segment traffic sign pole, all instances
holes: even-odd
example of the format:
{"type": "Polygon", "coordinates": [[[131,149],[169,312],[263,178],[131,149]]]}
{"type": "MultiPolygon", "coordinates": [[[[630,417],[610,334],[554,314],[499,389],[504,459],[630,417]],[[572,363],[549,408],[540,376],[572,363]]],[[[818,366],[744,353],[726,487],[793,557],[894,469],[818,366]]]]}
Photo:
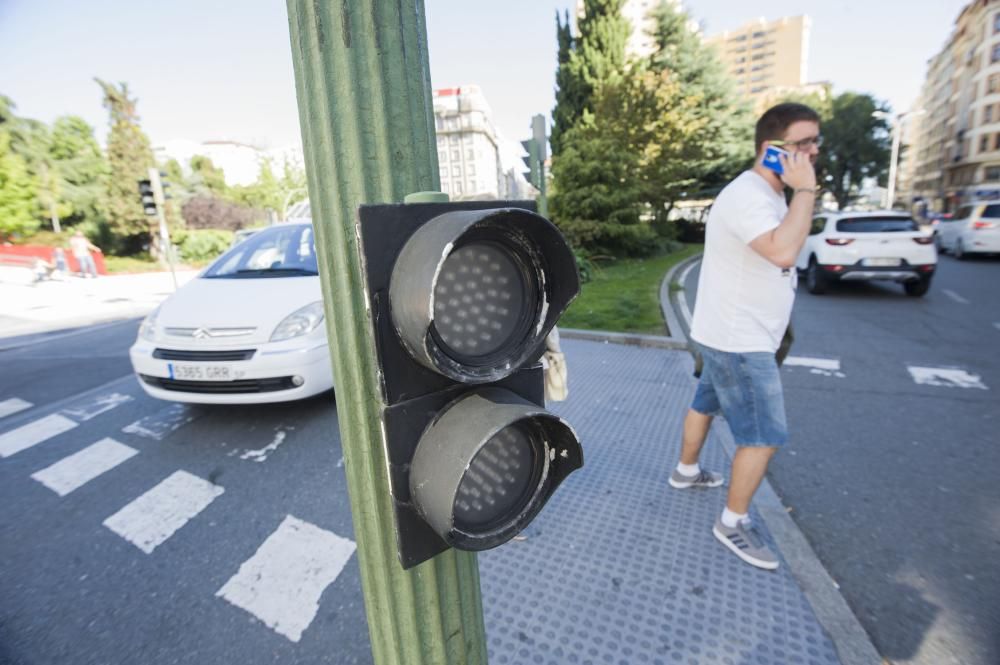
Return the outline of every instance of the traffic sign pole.
{"type": "Polygon", "coordinates": [[[370,307],[365,296],[356,225],[359,204],[401,202],[411,192],[440,190],[423,0],[400,0],[396,2],[287,0],[294,70],[303,141],[337,395],[337,410],[374,663],[378,665],[449,665],[486,663],[487,657],[476,554],[452,548],[408,570],[398,561],[390,483],[384,457],[381,417],[387,403],[380,384],[370,307]]]}

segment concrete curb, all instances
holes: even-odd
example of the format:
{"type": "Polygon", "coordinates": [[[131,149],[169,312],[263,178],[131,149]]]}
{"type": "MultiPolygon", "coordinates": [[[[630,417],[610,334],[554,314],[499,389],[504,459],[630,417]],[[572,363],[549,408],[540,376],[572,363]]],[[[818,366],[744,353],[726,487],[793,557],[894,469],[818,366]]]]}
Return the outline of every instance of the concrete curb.
{"type": "MultiPolygon", "coordinates": [[[[843,665],[879,665],[885,662],[839,591],[839,587],[826,570],[802,532],[793,520],[769,481],[765,476],[754,498],[753,503],[812,608],[818,620],[833,642],[843,665]]],[[[737,449],[729,431],[726,428],[718,432],[726,454],[732,459],[737,449]]],[[[666,309],[675,307],[673,299],[663,301],[664,291],[661,287],[661,304],[666,309]]],[[[674,267],[678,269],[701,259],[699,255],[674,267]]],[[[678,327],[681,335],[687,340],[684,328],[678,327]]],[[[679,298],[684,297],[684,289],[676,292],[679,298]]],[[[668,284],[673,270],[663,282],[668,284]]],[[[681,310],[687,316],[686,307],[681,310]]],[[[690,325],[689,319],[686,323],[689,331],[690,325]]]]}
{"type": "MultiPolygon", "coordinates": [[[[680,271],[684,270],[690,265],[699,260],[703,256],[699,253],[680,262],[671,268],[665,276],[660,286],[659,297],[662,312],[668,328],[670,339],[682,344],[685,349],[689,348],[689,342],[681,322],[674,308],[671,286],[674,282],[674,276],[680,271]]],[[[683,284],[681,284],[678,293],[683,292],[683,284]]]]}

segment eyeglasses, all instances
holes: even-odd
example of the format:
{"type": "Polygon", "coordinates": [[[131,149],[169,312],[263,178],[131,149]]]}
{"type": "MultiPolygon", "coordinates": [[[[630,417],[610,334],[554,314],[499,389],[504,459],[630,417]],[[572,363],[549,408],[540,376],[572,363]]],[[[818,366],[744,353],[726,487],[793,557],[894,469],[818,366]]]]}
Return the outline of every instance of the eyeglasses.
{"type": "Polygon", "coordinates": [[[768,142],[773,145],[782,146],[794,146],[796,150],[801,151],[807,150],[813,146],[820,147],[823,142],[823,135],[817,135],[817,136],[805,138],[797,141],[781,141],[777,140],[768,142]]]}

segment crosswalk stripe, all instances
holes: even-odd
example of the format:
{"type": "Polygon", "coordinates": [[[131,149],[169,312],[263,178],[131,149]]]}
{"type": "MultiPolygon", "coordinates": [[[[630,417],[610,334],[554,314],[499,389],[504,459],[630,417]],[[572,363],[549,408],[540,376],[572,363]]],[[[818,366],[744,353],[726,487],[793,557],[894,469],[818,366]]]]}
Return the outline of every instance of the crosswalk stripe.
{"type": "Polygon", "coordinates": [[[86,401],[67,408],[62,410],[63,414],[72,418],[78,422],[83,422],[91,419],[118,406],[133,399],[130,395],[113,392],[94,397],[86,401]]]}
{"type": "Polygon", "coordinates": [[[194,420],[199,414],[191,410],[184,404],[172,404],[166,408],[132,423],[121,429],[124,433],[151,438],[159,441],[178,429],[194,420]]]}
{"type": "Polygon", "coordinates": [[[988,390],[987,386],[983,383],[980,376],[969,373],[965,370],[954,368],[944,368],[908,366],[908,370],[915,383],[919,384],[943,387],[955,387],[988,390]]]}
{"type": "Polygon", "coordinates": [[[0,419],[31,407],[33,404],[18,398],[11,398],[0,402],[0,419]]]}
{"type": "Polygon", "coordinates": [[[224,492],[224,488],[184,471],[177,471],[108,518],[102,524],[148,554],[165,541],[205,508],[218,496],[224,492]]]}
{"type": "Polygon", "coordinates": [[[66,495],[109,470],[136,455],[138,451],[111,438],[105,438],[31,475],[30,476],[61,496],[66,495]]]}
{"type": "Polygon", "coordinates": [[[293,642],[298,642],[315,617],[323,591],[334,582],[356,549],[355,542],[307,522],[288,515],[275,532],[268,537],[253,556],[242,564],[239,570],[216,594],[236,606],[254,615],[266,625],[293,642]]]}
{"type": "Polygon", "coordinates": [[[59,414],[52,414],[0,435],[0,457],[8,457],[76,427],[77,423],[59,414]]]}

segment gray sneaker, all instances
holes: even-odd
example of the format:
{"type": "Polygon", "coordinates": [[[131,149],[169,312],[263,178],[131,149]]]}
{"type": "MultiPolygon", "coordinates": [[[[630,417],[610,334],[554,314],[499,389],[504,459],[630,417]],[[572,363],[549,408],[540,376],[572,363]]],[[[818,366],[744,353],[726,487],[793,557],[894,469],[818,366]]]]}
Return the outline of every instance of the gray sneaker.
{"type": "Polygon", "coordinates": [[[773,570],[778,568],[779,562],[774,553],[764,544],[763,540],[749,519],[741,520],[735,528],[727,527],[721,522],[721,517],[716,520],[713,530],[715,537],[734,553],[748,563],[762,569],[773,570]]]}
{"type": "Polygon", "coordinates": [[[695,487],[706,488],[710,488],[717,487],[723,484],[723,479],[722,475],[703,470],[697,474],[690,476],[686,476],[682,474],[675,468],[668,481],[671,486],[678,489],[683,489],[695,487]]]}

